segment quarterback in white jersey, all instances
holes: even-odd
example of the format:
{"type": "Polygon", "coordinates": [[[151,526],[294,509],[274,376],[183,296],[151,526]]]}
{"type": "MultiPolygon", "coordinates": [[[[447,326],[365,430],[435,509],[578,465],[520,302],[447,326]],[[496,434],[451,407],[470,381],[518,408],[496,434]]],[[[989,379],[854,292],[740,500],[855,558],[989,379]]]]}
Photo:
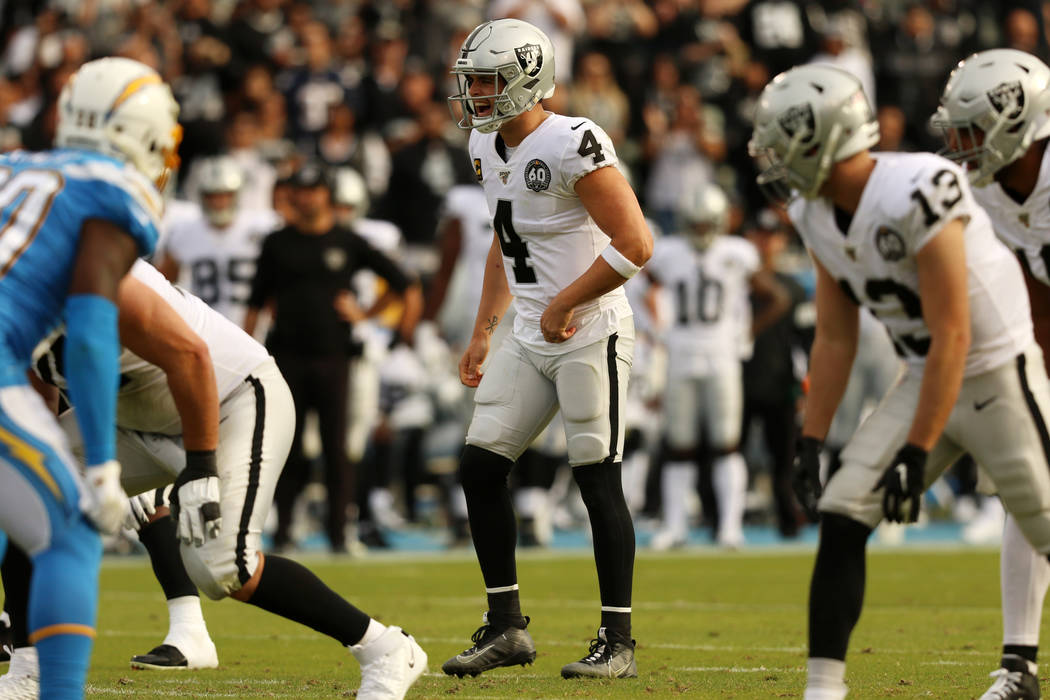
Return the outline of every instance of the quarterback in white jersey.
{"type": "Polygon", "coordinates": [[[914,523],[925,487],[966,451],[984,466],[1024,535],[1040,553],[1050,553],[1050,487],[1044,415],[1050,404],[1050,388],[1039,347],[1035,344],[1021,269],[1008,249],[996,239],[987,216],[974,202],[964,171],[949,160],[929,154],[873,154],[868,150],[879,141],[878,127],[857,78],[829,66],[811,65],[784,72],[767,85],[759,99],[750,150],[763,167],[758,183],[796,190],[788,212],[812,255],[817,272],[817,320],[810,365],[810,390],[794,470],[796,492],[807,509],[819,508],[822,515],[820,542],[811,584],[807,700],[837,700],[846,696],[844,655],[863,600],[866,540],[881,518],[914,523]],[[818,453],[846,384],[856,348],[859,304],[866,306],[884,323],[907,369],[842,452],[842,465],[821,491],[818,453]]]}
{"type": "MultiPolygon", "coordinates": [[[[257,341],[198,299],[169,284],[158,271],[139,259],[120,286],[121,380],[117,403],[117,453],[124,462],[122,482],[131,495],[172,482],[169,542],[180,541],[181,561],[167,561],[164,568],[216,600],[229,596],[314,628],[347,646],[362,664],[362,684],[357,697],[400,698],[426,666],[426,654],[400,628],[382,626],[333,592],[300,564],[261,551],[261,533],[292,438],[295,414],[291,394],[273,359],[257,341]]],[[[214,665],[214,647],[210,648],[211,663],[192,663],[171,653],[174,639],[191,644],[197,640],[177,635],[132,663],[138,667],[158,667],[214,665]]],[[[64,390],[60,345],[52,345],[41,353],[36,366],[42,379],[64,390]]],[[[168,514],[161,499],[152,495],[133,509],[140,528],[156,527],[168,514]]],[[[76,407],[61,418],[76,453],[80,440],[72,415],[76,407]]],[[[173,607],[171,632],[178,633],[173,607]]],[[[204,624],[198,606],[194,617],[204,624]]]]}
{"type": "Polygon", "coordinates": [[[468,35],[452,68],[460,92],[448,99],[461,128],[471,129],[469,150],[477,177],[484,191],[495,234],[488,254],[474,331],[459,366],[462,383],[476,388],[474,414],[459,467],[473,538],[490,603],[483,627],[472,637],[475,645],[443,664],[445,673],[472,676],[496,667],[530,663],[537,654],[521,611],[514,558],[515,520],[506,479],[515,461],[561,408],[570,461],[591,521],[601,600],[601,626],[587,656],[562,668],[563,677],[631,677],[637,675],[630,621],[634,550],[633,524],[622,491],[620,468],[624,434],[623,409],[635,335],[630,308],[622,286],[651,255],[652,239],[634,193],[618,168],[615,150],[607,135],[592,121],[545,112],[539,101],[554,95],[554,53],[549,38],[534,26],[513,18],[483,23],[468,35]],[[491,337],[512,299],[516,312],[513,333],[502,343],[483,372],[491,337]]]}
{"type": "Polygon", "coordinates": [[[239,326],[242,322],[262,240],[279,225],[279,218],[273,210],[253,210],[238,206],[237,197],[243,182],[240,166],[227,155],[205,160],[200,169],[201,205],[190,204],[176,215],[165,219],[165,237],[158,256],[158,268],[172,282],[182,282],[196,296],[239,326]]]}
{"type": "MultiPolygon", "coordinates": [[[[973,55],[959,64],[950,76],[941,99],[941,106],[930,122],[944,132],[948,157],[967,165],[967,174],[974,187],[974,197],[989,215],[999,239],[1015,252],[1023,267],[1031,301],[1035,337],[1044,351],[1044,362],[1050,357],[1050,150],[1047,146],[1050,135],[1050,68],[1033,55],[1012,49],[996,49],[973,55]]],[[[1008,514],[1003,535],[1000,572],[1004,630],[1001,668],[991,674],[997,679],[980,700],[1000,698],[1039,698],[1039,684],[1036,663],[1043,603],[1050,580],[1050,563],[1024,540],[1014,516],[1008,514]]]]}
{"type": "Polygon", "coordinates": [[[716,184],[690,189],[678,207],[682,235],[661,237],[646,268],[647,274],[670,294],[671,316],[665,335],[668,358],[667,387],[664,398],[664,428],[668,452],[661,476],[664,529],[655,535],[651,544],[657,550],[685,544],[688,531],[687,496],[695,491],[700,443],[713,458],[711,478],[718,505],[717,541],[728,548],[743,544],[743,523],[748,467],[738,451],[743,417],[741,337],[752,338],[751,317],[740,312],[741,307],[750,308],[749,297],[752,291],[766,301],[761,319],[755,319],[758,333],[789,309],[789,295],[769,273],[759,271],[760,261],[756,247],[745,238],[728,235],[729,200],[716,184]]]}

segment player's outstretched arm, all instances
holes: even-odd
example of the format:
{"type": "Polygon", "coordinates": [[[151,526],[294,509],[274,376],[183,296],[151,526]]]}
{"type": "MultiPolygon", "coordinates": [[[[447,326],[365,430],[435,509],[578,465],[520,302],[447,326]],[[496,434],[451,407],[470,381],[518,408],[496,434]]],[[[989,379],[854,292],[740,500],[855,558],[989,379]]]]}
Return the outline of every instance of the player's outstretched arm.
{"type": "Polygon", "coordinates": [[[182,422],[183,442],[186,450],[215,450],[218,445],[219,405],[215,376],[208,346],[164,299],[147,285],[132,276],[127,276],[120,286],[118,295],[120,339],[123,345],[140,357],[163,370],[182,422]]]}
{"type": "Polygon", "coordinates": [[[459,372],[461,381],[465,386],[476,387],[480,383],[482,375],[480,367],[488,353],[490,340],[513,298],[506,277],[501,249],[497,238],[498,234],[494,234],[486,264],[481,297],[471,340],[460,361],[459,372]]]}
{"type": "Polygon", "coordinates": [[[945,426],[955,404],[962,382],[970,340],[970,321],[968,291],[968,275],[965,256],[964,223],[960,218],[945,225],[917,254],[919,290],[924,320],[930,331],[931,341],[926,360],[916,413],[908,437],[908,443],[928,451],[934,446],[945,426]]]}
{"type": "Polygon", "coordinates": [[[547,342],[562,342],[573,335],[575,327],[570,325],[574,308],[617,288],[639,271],[652,254],[653,240],[635,195],[622,173],[612,167],[604,167],[582,176],[575,185],[575,190],[585,208],[598,226],[611,239],[609,245],[585,272],[561,291],[551,302],[541,319],[541,329],[547,342]]]}
{"type": "Polygon", "coordinates": [[[71,401],[77,408],[77,418],[83,439],[87,464],[86,480],[93,491],[88,513],[102,531],[115,532],[124,519],[126,500],[119,483],[120,468],[115,459],[115,426],[120,346],[118,335],[116,298],[118,285],[136,258],[139,248],[132,237],[109,221],[89,218],[84,224],[72,273],[70,288],[64,311],[66,327],[65,367],[71,401]]]}
{"type": "Polygon", "coordinates": [[[847,385],[857,347],[859,328],[859,307],[850,299],[823,265],[814,257],[814,263],[817,273],[816,294],[815,298],[817,315],[814,341],[811,348],[809,367],[810,389],[807,397],[802,435],[822,442],[829,429],[835,413],[847,385]]]}
{"type": "Polygon", "coordinates": [[[217,471],[216,452],[218,446],[219,404],[215,376],[208,346],[161,296],[139,280],[129,275],[120,286],[119,296],[121,340],[128,349],[163,370],[182,424],[186,461],[174,484],[171,500],[172,514],[177,523],[178,535],[183,542],[197,546],[218,535],[221,525],[219,500],[221,489],[217,471]]]}

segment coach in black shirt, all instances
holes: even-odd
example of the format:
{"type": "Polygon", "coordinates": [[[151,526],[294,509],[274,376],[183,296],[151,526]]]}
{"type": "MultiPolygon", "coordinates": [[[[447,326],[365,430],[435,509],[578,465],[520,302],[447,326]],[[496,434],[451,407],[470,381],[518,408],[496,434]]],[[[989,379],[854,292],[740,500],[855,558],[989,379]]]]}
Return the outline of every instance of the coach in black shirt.
{"type": "Polygon", "coordinates": [[[312,407],[318,414],[325,465],[329,504],[327,528],[332,550],[345,549],[345,529],[352,477],[346,455],[348,364],[354,348],[351,337],[351,323],[372,317],[405,292],[411,282],[392,261],[347,228],[335,224],[330,185],[320,166],[307,164],[293,178],[293,201],[297,220],[267,237],[261,250],[245,320],[245,331],[254,332],[260,309],[271,308],[274,323],[266,342],[291,390],[296,408],[296,431],[290,454],[275,493],[278,517],[275,546],[288,545],[293,504],[308,475],[301,447],[303,417],[312,407]],[[388,283],[388,291],[369,310],[361,310],[352,294],[351,277],[361,269],[370,269],[388,283]]]}

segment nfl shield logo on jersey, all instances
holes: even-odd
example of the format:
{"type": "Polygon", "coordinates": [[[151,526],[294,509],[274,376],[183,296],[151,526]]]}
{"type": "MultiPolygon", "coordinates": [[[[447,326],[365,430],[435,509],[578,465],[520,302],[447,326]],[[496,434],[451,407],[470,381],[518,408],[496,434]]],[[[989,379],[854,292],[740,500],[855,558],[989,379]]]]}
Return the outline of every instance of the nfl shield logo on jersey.
{"type": "Polygon", "coordinates": [[[904,258],[906,253],[906,248],[902,237],[896,232],[886,227],[880,227],[876,235],[876,248],[881,256],[888,262],[895,262],[904,258]]]}
{"type": "Polygon", "coordinates": [[[535,77],[539,72],[542,66],[542,53],[539,44],[528,44],[514,49],[520,66],[524,73],[530,77],[535,77]]]}
{"type": "Polygon", "coordinates": [[[525,183],[527,188],[535,192],[539,192],[548,189],[550,184],[551,174],[549,167],[541,160],[537,159],[533,159],[526,164],[525,175],[525,183]]]}

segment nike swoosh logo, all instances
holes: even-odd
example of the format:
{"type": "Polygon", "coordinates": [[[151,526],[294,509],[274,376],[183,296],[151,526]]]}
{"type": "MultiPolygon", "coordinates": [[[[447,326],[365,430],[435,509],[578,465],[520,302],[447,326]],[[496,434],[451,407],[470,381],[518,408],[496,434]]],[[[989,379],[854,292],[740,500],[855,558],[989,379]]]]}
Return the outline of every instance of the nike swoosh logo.
{"type": "Polygon", "coordinates": [[[997,396],[994,396],[982,402],[974,402],[974,408],[976,411],[980,411],[991,403],[996,400],[997,396]]]}
{"type": "Polygon", "coordinates": [[[575,130],[584,125],[585,123],[586,122],[582,122],[574,126],[570,127],[570,130],[575,130]]]}
{"type": "Polygon", "coordinates": [[[495,641],[489,645],[483,648],[479,649],[472,654],[468,655],[460,654],[457,657],[458,660],[466,662],[479,657],[483,655],[493,648],[495,641]]]}

